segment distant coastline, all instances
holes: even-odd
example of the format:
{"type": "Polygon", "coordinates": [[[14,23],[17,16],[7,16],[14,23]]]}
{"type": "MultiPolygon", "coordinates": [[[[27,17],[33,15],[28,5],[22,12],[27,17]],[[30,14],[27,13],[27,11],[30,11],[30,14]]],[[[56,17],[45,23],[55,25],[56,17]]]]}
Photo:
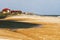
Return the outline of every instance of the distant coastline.
{"type": "Polygon", "coordinates": [[[60,16],[60,15],[48,15],[44,14],[46,15],[36,14],[34,15],[43,16],[54,16],[55,17],[60,16]]]}

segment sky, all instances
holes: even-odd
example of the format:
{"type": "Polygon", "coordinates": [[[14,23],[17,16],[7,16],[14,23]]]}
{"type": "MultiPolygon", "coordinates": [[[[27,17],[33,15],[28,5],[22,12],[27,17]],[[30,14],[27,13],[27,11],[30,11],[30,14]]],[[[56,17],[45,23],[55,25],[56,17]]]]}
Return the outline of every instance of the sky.
{"type": "Polygon", "coordinates": [[[21,10],[27,12],[31,12],[42,15],[60,15],[60,0],[0,0],[0,10],[2,10],[4,8],[9,8],[15,10],[21,10]]]}

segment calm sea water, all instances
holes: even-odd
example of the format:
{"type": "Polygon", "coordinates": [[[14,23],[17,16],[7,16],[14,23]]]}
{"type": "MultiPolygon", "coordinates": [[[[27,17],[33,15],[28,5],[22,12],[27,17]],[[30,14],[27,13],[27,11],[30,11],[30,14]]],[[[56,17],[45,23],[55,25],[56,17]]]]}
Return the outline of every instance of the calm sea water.
{"type": "Polygon", "coordinates": [[[38,24],[26,23],[22,22],[18,22],[8,21],[4,21],[0,20],[0,28],[29,28],[39,26],[38,24]]]}

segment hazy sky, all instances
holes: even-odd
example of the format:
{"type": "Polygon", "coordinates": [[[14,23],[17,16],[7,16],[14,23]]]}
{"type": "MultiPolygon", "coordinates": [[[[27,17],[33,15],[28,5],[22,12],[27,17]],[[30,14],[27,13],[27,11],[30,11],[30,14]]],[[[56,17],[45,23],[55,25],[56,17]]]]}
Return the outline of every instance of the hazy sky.
{"type": "Polygon", "coordinates": [[[0,0],[0,10],[4,9],[2,8],[9,8],[14,9],[18,10],[16,9],[28,12],[33,12],[39,14],[43,15],[41,14],[45,15],[47,14],[48,15],[60,15],[60,0],[0,0]]]}

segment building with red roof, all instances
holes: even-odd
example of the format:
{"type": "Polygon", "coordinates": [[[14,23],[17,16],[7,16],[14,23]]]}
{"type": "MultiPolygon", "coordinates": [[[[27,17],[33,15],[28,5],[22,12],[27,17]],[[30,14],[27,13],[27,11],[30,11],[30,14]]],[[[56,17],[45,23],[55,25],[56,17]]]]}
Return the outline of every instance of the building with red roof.
{"type": "Polygon", "coordinates": [[[11,10],[8,8],[4,8],[2,11],[3,14],[9,13],[10,14],[15,14],[19,13],[19,14],[23,12],[19,10],[11,10]]]}

